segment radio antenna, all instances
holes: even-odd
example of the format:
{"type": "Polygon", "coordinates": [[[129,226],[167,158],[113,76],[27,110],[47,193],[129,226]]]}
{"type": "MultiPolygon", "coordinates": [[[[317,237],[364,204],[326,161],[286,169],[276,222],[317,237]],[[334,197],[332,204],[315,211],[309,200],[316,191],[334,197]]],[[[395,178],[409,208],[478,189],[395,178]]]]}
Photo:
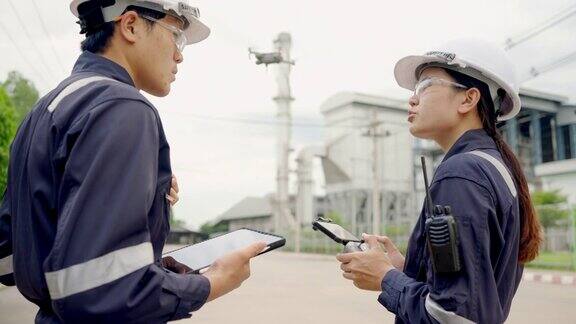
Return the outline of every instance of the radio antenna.
{"type": "Polygon", "coordinates": [[[430,216],[434,217],[434,206],[431,197],[430,193],[428,177],[427,174],[426,161],[424,156],[421,156],[421,161],[425,185],[426,195],[426,199],[429,209],[430,216]]]}

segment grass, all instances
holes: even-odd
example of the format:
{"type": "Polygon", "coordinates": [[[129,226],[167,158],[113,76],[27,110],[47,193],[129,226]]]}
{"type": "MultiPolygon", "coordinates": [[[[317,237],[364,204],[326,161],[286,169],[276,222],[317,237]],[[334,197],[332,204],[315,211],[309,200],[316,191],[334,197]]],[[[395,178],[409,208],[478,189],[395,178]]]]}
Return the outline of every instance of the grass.
{"type": "Polygon", "coordinates": [[[534,268],[548,269],[561,270],[567,270],[576,271],[572,266],[572,259],[573,257],[571,252],[541,252],[537,258],[537,259],[527,265],[527,267],[534,268]]]}
{"type": "MultiPolygon", "coordinates": [[[[576,271],[576,268],[572,268],[572,256],[571,252],[540,252],[538,258],[525,266],[529,268],[553,270],[576,271]]],[[[336,245],[330,245],[323,247],[302,245],[301,249],[302,253],[332,254],[336,254],[342,252],[342,246],[334,244],[336,245]]],[[[286,247],[285,251],[293,251],[293,247],[286,247]]],[[[398,248],[405,254],[405,248],[403,247],[398,248]]]]}

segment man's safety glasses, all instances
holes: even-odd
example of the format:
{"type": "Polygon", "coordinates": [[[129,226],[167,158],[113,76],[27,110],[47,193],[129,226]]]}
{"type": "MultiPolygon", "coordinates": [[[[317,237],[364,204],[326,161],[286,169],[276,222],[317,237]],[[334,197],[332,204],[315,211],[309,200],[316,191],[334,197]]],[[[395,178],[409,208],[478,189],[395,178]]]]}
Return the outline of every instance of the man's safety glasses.
{"type": "Polygon", "coordinates": [[[168,30],[172,33],[174,37],[174,41],[180,53],[182,53],[187,43],[187,39],[184,32],[180,29],[157,19],[146,15],[140,15],[140,17],[158,24],[162,27],[168,30]]]}

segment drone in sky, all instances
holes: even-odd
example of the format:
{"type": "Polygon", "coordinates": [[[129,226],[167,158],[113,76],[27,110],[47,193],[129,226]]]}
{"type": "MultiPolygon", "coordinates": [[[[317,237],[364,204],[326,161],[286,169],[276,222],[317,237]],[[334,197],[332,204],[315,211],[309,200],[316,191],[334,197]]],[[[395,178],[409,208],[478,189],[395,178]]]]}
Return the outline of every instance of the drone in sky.
{"type": "Polygon", "coordinates": [[[256,64],[259,65],[263,64],[266,66],[273,64],[287,63],[293,65],[296,63],[293,61],[287,61],[285,60],[280,52],[262,53],[254,51],[251,47],[247,50],[249,51],[249,55],[250,59],[253,55],[256,59],[256,64]]]}

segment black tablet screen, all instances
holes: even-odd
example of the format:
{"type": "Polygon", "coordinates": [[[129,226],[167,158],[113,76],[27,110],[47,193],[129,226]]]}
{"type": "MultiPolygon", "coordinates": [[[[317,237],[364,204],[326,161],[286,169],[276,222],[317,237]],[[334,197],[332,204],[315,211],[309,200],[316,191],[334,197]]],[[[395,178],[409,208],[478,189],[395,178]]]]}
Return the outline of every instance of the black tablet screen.
{"type": "Polygon", "coordinates": [[[334,223],[321,222],[320,224],[326,229],[341,240],[344,241],[359,241],[359,239],[355,236],[343,228],[339,225],[334,223]]]}

